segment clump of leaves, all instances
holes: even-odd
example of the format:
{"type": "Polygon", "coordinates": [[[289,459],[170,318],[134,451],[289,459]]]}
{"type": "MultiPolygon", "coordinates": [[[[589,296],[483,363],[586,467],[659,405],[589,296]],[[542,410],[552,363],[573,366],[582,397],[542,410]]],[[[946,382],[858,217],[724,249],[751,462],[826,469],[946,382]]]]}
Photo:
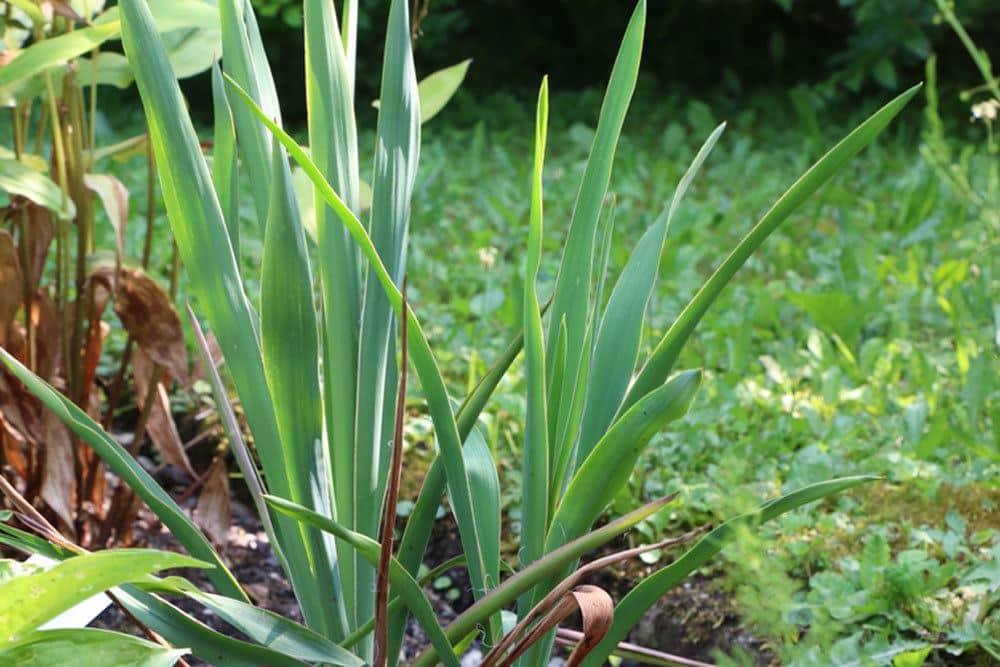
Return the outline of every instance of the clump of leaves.
{"type": "MultiPolygon", "coordinates": [[[[651,223],[605,296],[615,204],[607,195],[618,139],[636,85],[645,24],[646,2],[637,4],[616,60],[582,179],[551,304],[543,315],[536,284],[544,233],[543,171],[547,141],[548,81],[543,79],[537,99],[521,333],[456,408],[418,316],[403,296],[411,201],[418,162],[422,100],[414,74],[407,1],[394,0],[390,10],[377,126],[370,210],[363,216],[354,101],[356,17],[345,10],[341,27],[330,2],[309,0],[304,4],[310,139],[308,152],[283,130],[277,97],[248,0],[222,0],[224,74],[215,69],[216,155],[209,170],[148,7],[140,0],[122,0],[123,42],[141,92],[171,225],[195,295],[220,344],[264,471],[258,471],[229,409],[221,378],[211,377],[245,476],[310,626],[293,632],[318,636],[339,651],[338,660],[397,663],[408,612],[418,620],[430,642],[414,663],[457,665],[456,650],[482,631],[496,663],[546,664],[559,625],[576,606],[584,609],[585,626],[570,663],[600,665],[651,604],[713,556],[737,532],[873,478],[866,476],[838,478],[802,487],[715,527],[698,529],[657,547],[696,542],[674,562],[657,570],[616,604],[605,592],[578,585],[604,558],[578,568],[580,556],[670,504],[669,495],[596,529],[592,526],[627,482],[646,444],[686,413],[702,378],[699,370],[675,370],[680,351],[725,285],[779,224],[884,129],[918,90],[909,89],[862,123],[790,187],[732,251],[641,363],[639,353],[645,315],[671,218],[724,129],[713,130],[661,212],[651,223]],[[521,554],[512,576],[501,579],[500,491],[496,463],[476,425],[478,415],[523,347],[528,401],[520,473],[522,483],[521,554]],[[443,629],[416,579],[441,497],[446,493],[458,527],[475,603],[443,629]],[[440,452],[428,473],[393,558],[391,530],[398,480],[402,397],[408,359],[417,374],[440,452]],[[259,313],[254,309],[238,262],[238,181],[249,181],[264,240],[259,313]],[[289,157],[312,184],[319,270],[314,273],[289,157]],[[518,624],[505,635],[501,613],[517,608],[518,624]],[[407,354],[397,367],[396,331],[407,354]],[[394,425],[394,448],[384,447],[394,425]]],[[[226,606],[241,628],[260,615],[196,528],[119,446],[68,401],[6,354],[0,356],[9,369],[96,450],[146,500],[191,553],[213,564],[208,576],[227,599],[210,598],[213,611],[226,606]]],[[[162,617],[143,622],[197,646],[203,631],[180,633],[162,617]]],[[[203,604],[205,593],[187,592],[203,604]]],[[[638,557],[641,548],[616,557],[638,557]]]]}

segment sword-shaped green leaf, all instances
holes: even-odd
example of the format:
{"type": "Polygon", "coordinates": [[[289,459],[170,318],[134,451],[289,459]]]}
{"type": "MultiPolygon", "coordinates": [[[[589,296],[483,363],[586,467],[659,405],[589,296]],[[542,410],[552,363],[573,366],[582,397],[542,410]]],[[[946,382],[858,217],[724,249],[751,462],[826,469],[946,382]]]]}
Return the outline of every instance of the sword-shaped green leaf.
{"type": "Polygon", "coordinates": [[[705,142],[679,183],[669,205],[638,242],[612,291],[611,295],[600,322],[596,340],[576,456],[577,462],[585,460],[595,445],[608,428],[619,407],[631,380],[637,359],[645,311],[657,277],[663,245],[673,216],[692,181],[725,128],[723,123],[715,129],[705,142]]]}
{"type": "Polygon", "coordinates": [[[866,120],[835,146],[793,184],[740,242],[686,306],[663,337],[629,389],[619,411],[623,412],[663,381],[670,373],[683,347],[699,322],[723,289],[751,255],[783,221],[811,195],[833,177],[845,163],[873,141],[919,90],[920,83],[895,98],[866,120]]]}

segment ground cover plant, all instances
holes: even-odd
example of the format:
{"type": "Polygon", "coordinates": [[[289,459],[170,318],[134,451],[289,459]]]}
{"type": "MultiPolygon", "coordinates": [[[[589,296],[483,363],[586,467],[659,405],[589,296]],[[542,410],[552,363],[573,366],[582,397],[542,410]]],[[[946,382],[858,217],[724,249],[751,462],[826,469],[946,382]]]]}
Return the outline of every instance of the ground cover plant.
{"type": "MultiPolygon", "coordinates": [[[[740,432],[734,433],[726,432],[724,425],[715,431],[706,427],[706,422],[710,423],[716,421],[710,411],[701,422],[695,421],[690,430],[686,429],[684,420],[671,427],[677,431],[666,436],[666,445],[661,444],[654,448],[655,455],[671,462],[672,469],[661,466],[649,465],[651,469],[664,469],[666,474],[658,481],[664,492],[671,484],[676,488],[680,483],[688,501],[685,511],[688,515],[686,520],[692,522],[692,527],[700,524],[701,519],[708,515],[714,518],[726,518],[732,515],[730,510],[742,511],[745,507],[739,507],[738,499],[730,498],[712,498],[710,494],[706,494],[704,489],[695,489],[693,493],[688,489],[682,487],[687,485],[678,480],[691,480],[691,485],[696,487],[699,483],[697,480],[704,479],[704,470],[699,470],[699,467],[706,463],[706,459],[709,455],[704,447],[699,445],[699,438],[703,437],[706,432],[719,439],[731,437],[733,441],[747,441],[747,436],[751,431],[755,433],[758,424],[751,422],[739,427],[740,432]],[[690,477],[674,474],[678,467],[678,461],[693,473],[690,477]],[[685,455],[680,457],[676,456],[677,451],[685,455]],[[699,498],[698,492],[702,494],[699,498]]],[[[519,216],[509,210],[505,210],[502,204],[491,210],[500,209],[496,214],[500,219],[507,215],[512,219],[507,222],[520,221],[520,227],[516,224],[498,225],[500,230],[505,230],[506,236],[494,235],[489,238],[490,243],[485,243],[482,247],[482,257],[475,257],[473,249],[466,249],[466,253],[475,261],[479,261],[483,268],[492,262],[495,267],[498,261],[502,265],[513,266],[517,268],[507,268],[509,281],[516,282],[514,276],[521,273],[522,268],[521,263],[513,259],[515,249],[524,244],[524,215],[519,216]],[[498,245],[507,247],[505,252],[490,250],[498,245]]],[[[735,318],[732,323],[720,325],[710,319],[705,323],[710,325],[709,332],[718,332],[716,336],[709,336],[705,343],[700,344],[697,336],[693,341],[692,350],[684,352],[692,359],[697,362],[702,355],[711,354],[715,364],[705,366],[711,370],[727,367],[730,359],[734,358],[738,360],[742,358],[742,366],[736,366],[745,370],[754,363],[750,360],[748,349],[750,341],[743,343],[746,347],[740,350],[737,343],[732,347],[725,339],[727,330],[738,331],[741,327],[740,314],[746,310],[740,311],[737,307],[736,312],[726,309],[730,316],[735,318]]],[[[825,357],[828,361],[836,360],[832,367],[840,366],[843,362],[836,357],[836,353],[824,345],[831,346],[838,353],[844,354],[841,344],[844,340],[849,341],[842,346],[851,351],[850,345],[856,345],[869,339],[865,333],[846,336],[831,325],[829,316],[824,317],[822,306],[817,306],[810,310],[806,304],[810,302],[807,298],[800,299],[801,303],[795,303],[795,307],[806,314],[810,318],[816,318],[817,329],[821,335],[810,337],[811,346],[809,350],[814,353],[816,348],[825,353],[825,357]],[[823,335],[829,336],[829,340],[825,339],[823,335]],[[824,330],[828,326],[831,330],[824,330]],[[814,337],[816,342],[811,342],[814,337]]],[[[524,282],[519,289],[513,288],[508,292],[515,295],[519,294],[523,295],[520,299],[515,296],[501,296],[499,304],[497,304],[497,298],[495,294],[487,299],[483,298],[476,304],[469,304],[468,308],[472,316],[467,319],[471,322],[481,322],[480,316],[490,317],[496,315],[502,316],[503,311],[513,311],[512,333],[521,327],[519,321],[534,316],[535,311],[523,304],[518,305],[518,300],[529,303],[531,295],[528,285],[524,282]],[[496,304],[491,310],[490,303],[496,304]],[[514,302],[513,308],[509,302],[514,302]]],[[[754,445],[746,445],[754,456],[753,461],[758,464],[774,467],[778,466],[782,456],[787,454],[784,450],[781,438],[788,435],[788,430],[783,435],[781,429],[788,429],[794,435],[799,428],[798,437],[809,437],[802,435],[804,427],[801,422],[803,418],[793,414],[791,418],[791,424],[786,423],[778,426],[770,435],[773,440],[768,447],[758,448],[754,445]]],[[[483,439],[488,442],[488,448],[496,452],[502,452],[508,442],[513,443],[512,452],[515,456],[514,461],[520,461],[525,452],[519,451],[522,446],[517,424],[520,423],[520,416],[513,418],[491,420],[492,425],[496,425],[496,429],[485,429],[484,433],[489,436],[483,439]],[[505,439],[501,440],[496,436],[503,435],[505,439]]],[[[802,459],[799,463],[799,471],[793,466],[793,474],[786,488],[791,489],[797,486],[796,482],[808,477],[808,481],[814,481],[831,474],[836,474],[841,469],[840,465],[841,461],[828,457],[824,460],[822,456],[825,448],[820,448],[819,453],[820,464],[816,464],[814,459],[817,455],[815,450],[802,455],[802,459]],[[794,473],[799,473],[798,478],[794,473]]],[[[490,279],[491,274],[482,271],[476,279],[478,283],[474,281],[455,281],[453,276],[449,282],[459,282],[468,295],[470,301],[476,297],[487,293],[490,287],[494,287],[495,279],[490,279]]],[[[779,269],[790,270],[794,266],[800,266],[802,257],[796,251],[795,244],[786,242],[778,248],[777,258],[779,269]]],[[[762,362],[762,366],[767,370],[767,374],[762,376],[764,383],[770,383],[780,382],[782,367],[779,363],[762,362]]],[[[525,483],[522,471],[517,479],[514,475],[505,475],[505,482],[509,481],[513,483],[510,487],[505,484],[504,495],[508,497],[512,496],[523,495],[518,493],[519,487],[515,485],[525,483]]],[[[698,255],[681,258],[671,258],[668,251],[667,259],[672,260],[673,268],[684,267],[697,267],[700,259],[698,255]]],[[[697,286],[700,281],[695,270],[689,268],[686,273],[683,269],[672,275],[683,276],[675,279],[679,283],[684,280],[688,286],[697,286]]],[[[758,392],[754,392],[751,386],[747,392],[749,399],[744,405],[749,404],[750,408],[760,410],[765,396],[758,392]]],[[[676,517],[667,521],[644,523],[646,531],[656,535],[669,525],[677,521],[676,517]]],[[[667,300],[668,308],[662,312],[678,312],[686,300],[686,295],[673,293],[673,290],[665,290],[672,294],[667,299],[673,299],[675,303],[671,309],[667,300]]],[[[702,253],[701,257],[706,258],[700,262],[702,267],[713,264],[712,258],[714,254],[711,247],[705,248],[699,246],[687,252],[702,253]]],[[[883,567],[884,557],[880,555],[884,551],[879,545],[871,549],[873,561],[868,562],[877,564],[865,566],[874,569],[883,567]]],[[[854,199],[853,195],[849,198],[845,191],[836,191],[830,197],[842,205],[844,210],[848,210],[850,204],[846,202],[854,199]]],[[[690,221],[695,218],[691,217],[686,228],[682,226],[678,231],[678,220],[674,223],[672,230],[674,234],[678,234],[683,238],[684,234],[695,235],[694,226],[690,221]]],[[[687,116],[690,122],[705,118],[705,109],[692,105],[688,110],[687,116]]],[[[666,179],[651,178],[650,182],[656,184],[652,186],[667,189],[659,201],[665,201],[669,200],[671,186],[661,181],[666,179]]],[[[374,553],[372,549],[374,545],[370,542],[365,542],[346,532],[341,531],[340,535],[353,540],[367,550],[369,554],[374,553]]],[[[671,183],[675,182],[682,176],[681,169],[675,164],[668,168],[663,167],[664,162],[658,162],[659,169],[666,169],[669,174],[670,168],[675,172],[669,180],[671,183]]],[[[583,139],[579,142],[583,144],[581,151],[582,155],[578,158],[581,166],[585,160],[587,147],[590,141],[587,131],[582,131],[583,139]]],[[[439,330],[444,330],[442,335],[449,335],[449,328],[461,332],[464,327],[460,326],[452,328],[435,322],[433,329],[428,330],[435,334],[439,330]]],[[[625,260],[628,256],[628,245],[617,247],[619,265],[629,266],[625,260]]],[[[646,227],[649,223],[649,218],[653,216],[647,213],[644,221],[641,215],[635,215],[632,221],[633,229],[637,226],[646,227]]],[[[641,201],[640,210],[642,206],[649,207],[648,199],[642,191],[643,187],[650,187],[650,183],[644,185],[636,188],[640,197],[636,197],[633,201],[641,201]]],[[[646,326],[654,330],[658,327],[665,328],[664,324],[668,325],[671,318],[666,315],[662,315],[663,319],[657,323],[655,319],[646,326]]],[[[837,403],[849,407],[856,404],[857,398],[849,398],[843,401],[837,392],[833,392],[834,399],[837,403]]],[[[983,415],[982,411],[985,404],[988,413],[990,406],[990,394],[988,390],[983,396],[983,405],[980,406],[978,415],[981,421],[983,415]]],[[[762,290],[755,294],[750,294],[748,299],[766,303],[765,299],[759,297],[766,295],[770,296],[767,290],[762,290]],[[756,295],[759,299],[752,299],[756,295]]],[[[421,314],[421,320],[425,318],[422,304],[433,301],[428,295],[419,300],[418,313],[421,314]]],[[[970,553],[974,550],[979,551],[982,544],[983,535],[978,535],[971,546],[970,553]]],[[[551,270],[553,266],[550,260],[548,277],[543,274],[543,279],[547,278],[550,285],[559,269],[551,270]]],[[[632,491],[639,498],[657,487],[651,485],[646,488],[632,491]]],[[[620,494],[616,494],[616,505],[623,507],[628,506],[630,501],[627,497],[623,500],[620,494]]],[[[434,247],[432,237],[427,237],[427,246],[418,252],[424,253],[433,252],[427,249],[434,247]]],[[[702,128],[694,128],[702,130],[702,136],[708,136],[712,131],[712,123],[702,128]]],[[[528,202],[522,192],[517,199],[517,205],[524,207],[528,202]]],[[[616,229],[629,229],[626,225],[627,220],[617,220],[616,229]]],[[[738,408],[741,400],[746,400],[746,396],[737,396],[736,399],[731,399],[730,405],[736,404],[738,408]]],[[[756,196],[762,199],[773,197],[773,193],[757,192],[756,196]]],[[[517,178],[512,178],[507,186],[513,191],[517,186],[517,178]]],[[[466,141],[472,142],[476,141],[476,134],[470,133],[464,137],[466,141]]],[[[741,380],[736,379],[740,375],[735,373],[730,379],[735,383],[738,390],[741,380]]],[[[759,201],[756,206],[757,210],[766,207],[768,201],[759,201]]],[[[989,295],[989,281],[982,283],[985,294],[989,295]]],[[[419,197],[424,197],[433,192],[433,188],[427,188],[419,197]]],[[[436,512],[438,501],[436,497],[431,506],[436,512]]],[[[664,266],[664,273],[669,274],[670,262],[664,266]]],[[[730,470],[730,475],[737,476],[741,474],[739,470],[734,471],[730,470]]],[[[801,451],[808,451],[808,447],[796,449],[796,456],[801,451]]],[[[568,133],[565,138],[572,141],[574,137],[573,133],[568,133]]],[[[734,210],[731,215],[735,217],[741,214],[740,210],[734,210]]],[[[424,260],[419,263],[423,266],[431,265],[431,262],[424,260]]],[[[827,407],[824,410],[825,415],[829,415],[833,410],[827,407]]],[[[920,218],[915,214],[912,220],[908,220],[906,225],[920,218]]],[[[658,303],[654,302],[654,307],[649,310],[656,313],[658,303]]],[[[989,300],[980,294],[980,303],[989,300]]],[[[807,284],[811,276],[807,276],[801,281],[807,284]]],[[[983,608],[988,614],[991,608],[986,604],[983,608]]],[[[824,205],[829,205],[830,198],[822,200],[824,205]]],[[[769,495],[774,489],[765,489],[765,495],[769,495]]],[[[754,381],[760,381],[759,374],[754,374],[754,381]]],[[[387,407],[392,404],[392,400],[384,400],[387,407]]],[[[777,320],[781,315],[772,315],[771,320],[777,320]]],[[[661,335],[653,335],[652,340],[659,340],[661,335]]],[[[478,376],[478,372],[473,372],[469,375],[474,378],[478,376]]],[[[963,319],[958,326],[963,327],[967,325],[963,319]]],[[[790,317],[785,312],[783,321],[787,321],[790,317]]],[[[531,362],[526,362],[525,367],[526,372],[530,375],[530,371],[526,367],[531,362]]],[[[794,345],[790,356],[795,359],[794,345]]],[[[623,208],[617,208],[619,219],[623,208]]],[[[568,190],[575,190],[574,185],[568,185],[568,190]]],[[[627,195],[621,192],[620,199],[625,199],[627,195]]],[[[779,191],[782,186],[776,184],[775,191],[779,191]]],[[[824,414],[817,421],[822,425],[824,414]]],[[[776,421],[780,421],[781,415],[775,415],[776,421]]],[[[818,607],[824,603],[820,601],[814,604],[818,607]]],[[[868,470],[863,466],[855,466],[862,470],[868,470]]],[[[574,193],[570,192],[568,196],[570,201],[574,193]]],[[[524,517],[524,510],[522,506],[520,515],[524,517]]],[[[677,140],[676,144],[682,144],[684,140],[677,140]]],[[[267,244],[265,240],[265,258],[267,251],[267,244]]],[[[781,285],[775,286],[768,287],[780,289],[781,285]]],[[[622,157],[622,161],[628,161],[628,157],[622,157]]],[[[460,247],[466,247],[467,243],[461,243],[460,247]]],[[[917,564],[917,570],[925,566],[917,564]]],[[[455,298],[454,301],[460,302],[462,298],[455,298]]],[[[764,317],[763,322],[768,323],[768,318],[764,317]]],[[[917,425],[912,428],[920,429],[918,421],[917,425]]],[[[312,148],[315,156],[315,142],[312,148]]],[[[803,157],[798,157],[799,162],[803,161],[803,157]]],[[[705,487],[710,486],[704,482],[701,482],[705,487]]],[[[286,504],[285,508],[295,509],[286,504]]],[[[495,196],[491,192],[486,197],[495,196]]],[[[886,432],[891,432],[891,428],[886,428],[886,432]]],[[[734,451],[733,458],[739,456],[734,451]]],[[[731,460],[728,466],[731,470],[732,465],[731,460]]],[[[420,242],[417,240],[417,247],[420,248],[420,242]]],[[[981,319],[974,319],[975,322],[981,322],[981,319]]],[[[516,148],[512,153],[518,155],[516,148]]],[[[392,383],[386,382],[387,386],[392,386],[392,383]]],[[[640,157],[639,161],[649,158],[640,157]]],[[[512,381],[517,382],[515,370],[515,377],[512,381]]],[[[797,146],[796,150],[801,150],[801,146],[797,146]]],[[[629,152],[622,151],[623,156],[629,152]]],[[[875,581],[869,577],[868,582],[875,581]]],[[[439,183],[447,179],[441,178],[439,183]]],[[[691,122],[691,125],[696,125],[696,122],[691,122]]],[[[461,229],[455,231],[461,234],[461,229]]],[[[548,290],[542,290],[543,295],[548,290]]],[[[701,365],[699,362],[691,365],[701,365]]],[[[518,391],[510,393],[517,395],[518,391]]],[[[502,409],[496,411],[502,414],[502,409]]],[[[739,425],[739,419],[734,423],[739,425]]],[[[384,95],[382,99],[389,99],[384,95]]],[[[633,235],[633,242],[637,236],[633,235]]],[[[537,241],[541,245],[541,238],[537,241]]],[[[922,650],[911,646],[915,650],[922,650]]],[[[614,280],[610,277],[609,283],[614,280]]],[[[787,379],[783,382],[792,382],[787,379]]],[[[766,472],[760,475],[765,477],[766,472]]],[[[525,529],[522,523],[521,530],[525,529]]],[[[792,163],[797,164],[793,158],[792,163]]],[[[792,391],[793,398],[796,393],[792,391]]],[[[736,341],[741,340],[736,336],[736,341]]],[[[567,204],[566,209],[571,208],[567,204]]],[[[958,224],[954,220],[952,224],[958,224]]],[[[751,269],[757,268],[751,265],[751,269]]],[[[428,280],[427,284],[433,284],[428,280]]],[[[888,300],[882,304],[888,304],[888,300]]],[[[830,528],[836,528],[833,524],[830,528]]],[[[655,538],[649,541],[655,542],[655,538]]],[[[848,375],[849,380],[853,377],[848,375]]],[[[505,403],[510,404],[508,399],[505,403]]],[[[772,478],[769,482],[774,483],[772,478]]],[[[580,135],[581,131],[575,134],[580,135]]],[[[520,154],[524,154],[523,149],[520,154]]],[[[521,175],[526,175],[523,171],[521,175]]],[[[715,200],[710,203],[715,204],[715,200]]],[[[526,212],[523,207],[522,212],[526,212]]],[[[830,230],[825,230],[828,234],[830,230]]],[[[418,280],[415,275],[414,280],[418,280]]],[[[376,516],[375,521],[379,521],[376,516]]],[[[554,225],[550,224],[547,228],[554,225]]],[[[526,147],[530,149],[530,145],[526,147]]]]}

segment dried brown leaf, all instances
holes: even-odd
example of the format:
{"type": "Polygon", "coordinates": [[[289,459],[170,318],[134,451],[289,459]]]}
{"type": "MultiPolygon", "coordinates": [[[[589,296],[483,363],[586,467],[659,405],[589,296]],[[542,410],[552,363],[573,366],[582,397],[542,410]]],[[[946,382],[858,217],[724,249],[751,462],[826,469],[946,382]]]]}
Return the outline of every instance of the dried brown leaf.
{"type": "Polygon", "coordinates": [[[85,19],[78,14],[73,8],[70,3],[63,0],[43,0],[39,3],[43,11],[50,19],[52,15],[60,16],[75,23],[86,23],[85,19]]]}
{"type": "Polygon", "coordinates": [[[224,547],[227,541],[228,531],[232,520],[228,471],[224,457],[217,457],[206,473],[204,483],[194,515],[195,520],[220,551],[224,547]]]}
{"type": "Polygon", "coordinates": [[[162,366],[185,387],[189,384],[187,357],[180,320],[168,294],[147,274],[140,269],[122,268],[116,281],[112,267],[101,266],[90,277],[92,281],[104,280],[113,286],[115,303],[114,310],[125,328],[150,359],[162,366]]]}
{"type": "Polygon", "coordinates": [[[150,276],[139,270],[123,269],[115,294],[115,310],[126,329],[151,359],[167,369],[173,377],[186,386],[188,382],[187,355],[180,320],[169,297],[150,276]]]}
{"type": "Polygon", "coordinates": [[[547,606],[539,621],[525,634],[519,640],[521,625],[514,629],[483,661],[483,667],[508,667],[529,648],[576,611],[580,611],[583,622],[583,636],[567,661],[567,667],[577,667],[587,655],[598,645],[612,625],[614,613],[614,602],[607,592],[597,586],[583,585],[570,590],[547,606]]]}
{"type": "Polygon", "coordinates": [[[46,291],[40,290],[35,295],[32,301],[32,323],[35,333],[34,337],[35,351],[35,373],[47,381],[51,382],[59,370],[62,353],[62,329],[57,309],[46,291]]]}
{"type": "MultiPolygon", "coordinates": [[[[146,424],[146,432],[165,461],[185,471],[193,478],[197,477],[192,467],[170,410],[169,399],[165,386],[158,381],[153,396],[153,401],[146,424]]],[[[141,408],[149,393],[149,387],[154,371],[154,362],[140,349],[134,349],[132,356],[133,373],[137,399],[141,408]]]]}
{"type": "Polygon", "coordinates": [[[33,290],[37,290],[42,273],[44,269],[49,249],[54,238],[55,228],[50,210],[42,206],[29,202],[27,206],[28,226],[28,254],[30,258],[31,268],[30,283],[33,290]]]}
{"type": "Polygon", "coordinates": [[[72,530],[74,523],[74,501],[76,481],[75,474],[75,459],[73,447],[69,432],[59,418],[46,409],[43,419],[46,437],[41,444],[43,450],[44,470],[41,489],[41,497],[63,522],[65,528],[72,530]]]}
{"type": "Polygon", "coordinates": [[[116,266],[120,266],[124,256],[125,234],[129,208],[129,193],[126,187],[116,177],[106,174],[85,174],[83,178],[85,185],[97,194],[101,200],[108,218],[115,232],[116,246],[116,266]]]}
{"type": "Polygon", "coordinates": [[[577,667],[583,660],[603,639],[612,625],[614,614],[614,602],[606,591],[598,587],[590,585],[585,585],[577,588],[571,594],[575,600],[582,617],[583,637],[570,656],[566,663],[566,667],[577,667]]]}
{"type": "Polygon", "coordinates": [[[5,370],[0,372],[0,412],[9,427],[9,432],[20,440],[32,444],[36,443],[45,436],[41,420],[42,409],[40,402],[24,388],[22,384],[5,370]]]}
{"type": "Polygon", "coordinates": [[[22,435],[17,428],[0,413],[0,460],[10,467],[17,475],[23,478],[27,476],[29,465],[27,454],[27,446],[22,435]]]}
{"type": "Polygon", "coordinates": [[[12,236],[5,230],[0,230],[0,346],[6,343],[8,330],[23,302],[23,276],[17,251],[12,236]]]}

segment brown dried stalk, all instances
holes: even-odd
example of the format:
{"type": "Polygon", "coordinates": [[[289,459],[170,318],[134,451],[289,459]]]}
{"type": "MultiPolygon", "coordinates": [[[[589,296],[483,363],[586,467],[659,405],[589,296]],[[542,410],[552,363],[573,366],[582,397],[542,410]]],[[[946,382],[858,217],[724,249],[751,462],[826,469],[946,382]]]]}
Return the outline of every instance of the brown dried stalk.
{"type": "Polygon", "coordinates": [[[395,515],[398,498],[402,464],[403,425],[404,419],[407,370],[407,303],[406,296],[407,284],[404,276],[402,288],[401,317],[401,367],[397,395],[392,458],[383,510],[381,530],[381,551],[376,583],[375,624],[375,639],[373,667],[386,667],[388,646],[388,607],[389,567],[393,550],[395,515]]]}

